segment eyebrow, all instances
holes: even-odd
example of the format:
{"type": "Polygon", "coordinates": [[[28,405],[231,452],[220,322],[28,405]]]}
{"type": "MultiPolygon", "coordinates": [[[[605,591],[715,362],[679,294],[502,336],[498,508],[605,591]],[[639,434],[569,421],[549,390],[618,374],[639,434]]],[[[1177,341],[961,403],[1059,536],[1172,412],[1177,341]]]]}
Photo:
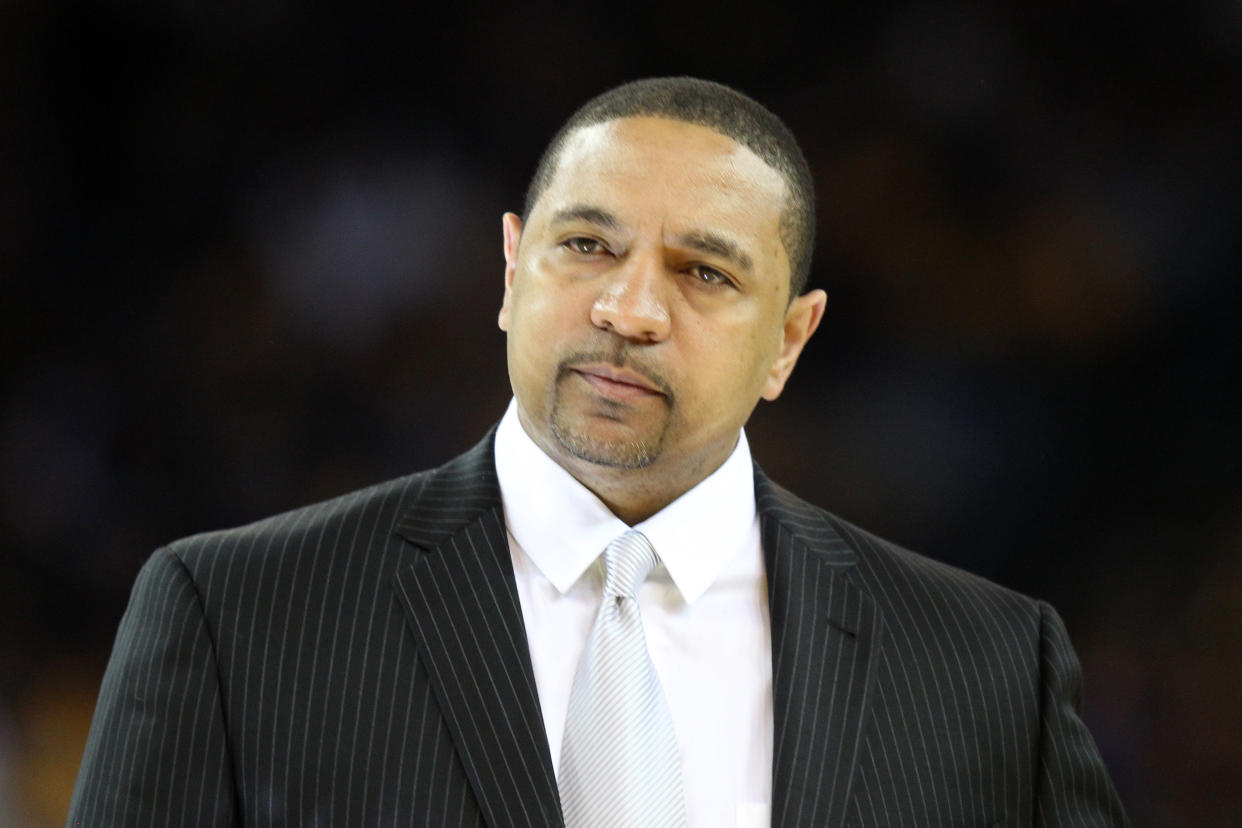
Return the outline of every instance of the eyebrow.
{"type": "Polygon", "coordinates": [[[691,231],[678,237],[678,241],[685,246],[703,253],[723,257],[746,271],[752,270],[753,264],[750,256],[741,250],[738,245],[726,238],[715,233],[704,231],[691,231]]]}
{"type": "MultiPolygon", "coordinates": [[[[676,237],[678,242],[686,247],[699,252],[724,258],[746,272],[753,270],[752,258],[731,240],[719,234],[708,231],[691,231],[676,237]]],[[[615,230],[621,228],[621,222],[614,214],[607,210],[591,204],[579,203],[561,209],[554,213],[550,223],[554,226],[577,221],[583,221],[606,229],[615,230]]]]}
{"type": "Polygon", "coordinates": [[[587,204],[575,204],[557,211],[551,219],[551,224],[555,225],[577,221],[584,221],[608,229],[616,229],[620,226],[620,222],[614,214],[602,208],[587,204]]]}

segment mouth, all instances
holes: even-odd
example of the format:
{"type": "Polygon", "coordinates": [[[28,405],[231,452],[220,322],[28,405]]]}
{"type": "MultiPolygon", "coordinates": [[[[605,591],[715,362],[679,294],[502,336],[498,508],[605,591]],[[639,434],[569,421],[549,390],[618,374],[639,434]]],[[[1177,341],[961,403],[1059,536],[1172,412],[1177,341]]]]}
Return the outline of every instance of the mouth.
{"type": "Polygon", "coordinates": [[[592,363],[572,366],[568,369],[580,377],[595,390],[606,397],[624,401],[636,401],[646,398],[667,396],[659,384],[652,379],[634,370],[604,363],[592,363]]]}

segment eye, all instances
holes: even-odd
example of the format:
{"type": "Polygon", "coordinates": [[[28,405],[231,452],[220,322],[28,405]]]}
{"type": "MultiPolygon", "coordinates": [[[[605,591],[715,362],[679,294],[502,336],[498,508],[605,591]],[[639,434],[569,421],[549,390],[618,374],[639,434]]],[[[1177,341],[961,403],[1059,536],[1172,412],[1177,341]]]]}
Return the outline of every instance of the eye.
{"type": "Polygon", "coordinates": [[[722,272],[712,267],[700,264],[691,266],[688,271],[696,280],[706,286],[733,286],[732,280],[722,272]]]}
{"type": "Polygon", "coordinates": [[[575,253],[582,255],[594,255],[606,252],[602,243],[595,239],[588,237],[574,237],[562,242],[562,245],[575,253]]]}

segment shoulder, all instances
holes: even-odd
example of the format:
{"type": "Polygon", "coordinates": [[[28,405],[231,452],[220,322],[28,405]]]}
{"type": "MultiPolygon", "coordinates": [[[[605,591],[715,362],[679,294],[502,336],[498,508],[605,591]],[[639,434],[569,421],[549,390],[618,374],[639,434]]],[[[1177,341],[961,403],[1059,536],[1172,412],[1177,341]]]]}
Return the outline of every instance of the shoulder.
{"type": "Polygon", "coordinates": [[[450,529],[499,499],[493,460],[494,428],[474,447],[437,468],[417,472],[233,528],[197,534],[174,542],[156,553],[175,557],[196,575],[205,567],[227,566],[245,560],[274,558],[325,551],[336,557],[352,558],[402,542],[425,524],[450,529]]]}
{"type": "Polygon", "coordinates": [[[825,517],[858,553],[858,579],[869,587],[871,592],[886,603],[895,603],[937,599],[954,600],[961,604],[986,606],[1013,616],[1017,620],[1038,625],[1040,609],[1036,600],[981,576],[906,548],[863,529],[825,510],[825,517]]]}
{"type": "Polygon", "coordinates": [[[762,513],[793,535],[796,542],[804,544],[837,565],[842,574],[876,605],[887,625],[907,628],[912,634],[936,636],[958,634],[966,638],[1000,637],[1037,649],[1044,615],[1049,609],[1039,601],[980,576],[895,544],[791,493],[766,479],[756,487],[762,513]]]}
{"type": "Polygon", "coordinates": [[[282,558],[294,554],[325,548],[344,554],[372,545],[378,537],[390,535],[401,516],[417,499],[431,472],[419,472],[381,483],[236,527],[195,534],[175,541],[158,551],[153,558],[170,558],[184,566],[196,579],[221,566],[247,565],[268,558],[282,558]]]}
{"type": "Polygon", "coordinates": [[[841,572],[875,611],[877,638],[888,678],[916,698],[962,698],[988,696],[994,709],[1038,710],[1048,623],[1052,610],[1037,600],[975,574],[908,549],[861,528],[821,508],[817,513],[853,552],[855,563],[841,572]]]}

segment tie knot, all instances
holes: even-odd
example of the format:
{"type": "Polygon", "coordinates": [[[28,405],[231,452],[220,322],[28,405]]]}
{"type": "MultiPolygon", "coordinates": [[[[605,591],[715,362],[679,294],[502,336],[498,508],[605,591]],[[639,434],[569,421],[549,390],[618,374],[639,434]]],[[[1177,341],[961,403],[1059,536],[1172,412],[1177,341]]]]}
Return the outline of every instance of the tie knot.
{"type": "Polygon", "coordinates": [[[656,554],[648,539],[638,530],[630,530],[609,544],[604,553],[606,570],[604,592],[604,596],[621,597],[634,597],[637,589],[657,562],[656,554]]]}

